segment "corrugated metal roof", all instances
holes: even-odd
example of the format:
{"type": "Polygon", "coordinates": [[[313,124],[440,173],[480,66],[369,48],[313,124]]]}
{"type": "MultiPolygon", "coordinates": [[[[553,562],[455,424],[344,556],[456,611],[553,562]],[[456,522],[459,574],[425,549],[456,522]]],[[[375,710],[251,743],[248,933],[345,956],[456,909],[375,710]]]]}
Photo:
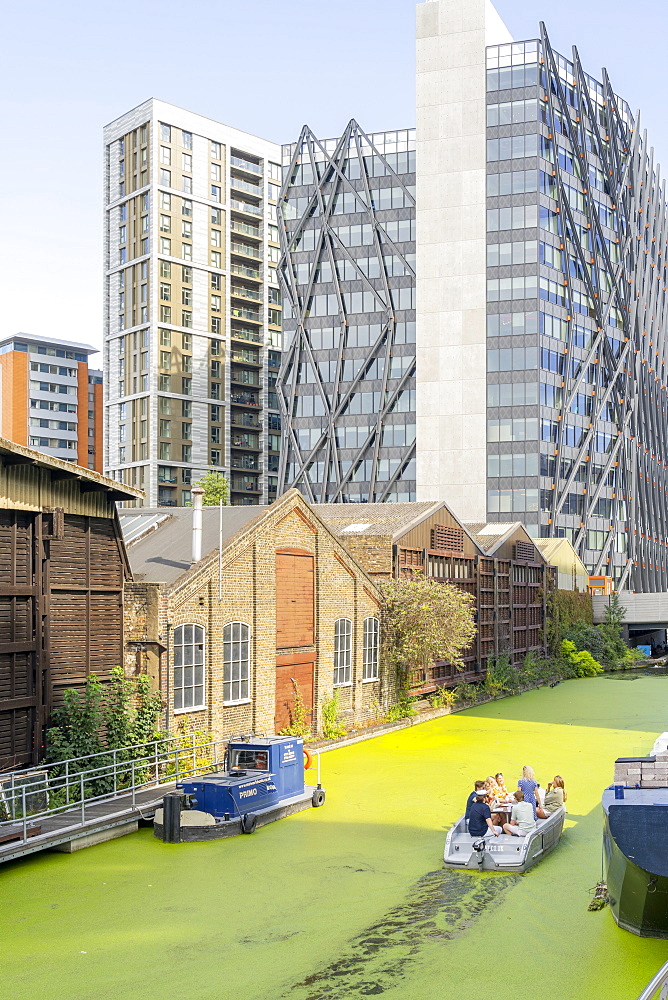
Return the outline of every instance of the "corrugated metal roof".
{"type": "Polygon", "coordinates": [[[154,529],[170,516],[169,512],[156,513],[151,510],[141,509],[119,510],[119,518],[126,546],[130,544],[150,531],[154,529]]]}
{"type": "Polygon", "coordinates": [[[518,527],[523,527],[521,522],[504,523],[464,522],[465,528],[484,552],[489,553],[493,552],[504,539],[518,527]]]}
{"type": "Polygon", "coordinates": [[[423,502],[351,504],[346,503],[308,504],[335,534],[351,537],[362,535],[383,535],[395,537],[404,533],[411,527],[444,506],[441,502],[423,502]]]}
{"type": "Polygon", "coordinates": [[[49,456],[42,452],[23,446],[4,438],[0,438],[0,456],[6,457],[0,468],[7,477],[13,467],[20,467],[44,469],[50,472],[66,472],[67,476],[54,476],[53,479],[86,480],[100,486],[100,492],[112,492],[119,495],[118,498],[131,500],[144,497],[144,493],[140,490],[104,476],[94,471],[60,459],[49,456]]]}
{"type": "MultiPolygon", "coordinates": [[[[125,511],[121,513],[121,523],[133,576],[137,581],[170,584],[191,567],[193,508],[143,508],[137,511],[125,511]]],[[[223,506],[223,547],[240,531],[255,518],[260,516],[269,508],[259,505],[223,506]]],[[[204,507],[202,513],[202,557],[206,556],[219,546],[219,507],[204,507]]]]}

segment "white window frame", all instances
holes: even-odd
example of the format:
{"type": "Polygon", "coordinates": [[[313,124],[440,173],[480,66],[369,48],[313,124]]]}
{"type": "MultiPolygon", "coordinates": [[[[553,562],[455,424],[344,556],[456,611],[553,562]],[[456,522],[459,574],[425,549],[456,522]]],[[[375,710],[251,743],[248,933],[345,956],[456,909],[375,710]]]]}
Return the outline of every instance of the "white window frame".
{"type": "Polygon", "coordinates": [[[364,619],[363,644],[363,681],[371,682],[379,680],[379,653],[380,623],[378,618],[374,616],[370,616],[364,619]]]}
{"type": "Polygon", "coordinates": [[[181,714],[206,709],[206,629],[197,623],[185,623],[174,627],[172,645],[173,692],[174,702],[174,714],[181,714]],[[192,679],[190,684],[186,684],[186,670],[192,667],[192,679]],[[185,705],[187,691],[191,691],[193,704],[185,705]],[[186,631],[192,629],[192,641],[185,642],[186,631]],[[196,683],[196,670],[201,667],[201,683],[196,683]],[[196,701],[196,690],[201,687],[201,701],[196,701]],[[192,663],[186,663],[187,655],[185,650],[191,650],[190,657],[192,663]],[[201,648],[201,663],[196,661],[201,648]]]}
{"type": "Polygon", "coordinates": [[[338,618],[334,626],[334,687],[352,685],[352,621],[347,618],[338,618]]]}
{"type": "Polygon", "coordinates": [[[246,623],[238,621],[234,621],[226,624],[223,629],[223,705],[230,705],[244,704],[250,702],[251,627],[246,623]]]}

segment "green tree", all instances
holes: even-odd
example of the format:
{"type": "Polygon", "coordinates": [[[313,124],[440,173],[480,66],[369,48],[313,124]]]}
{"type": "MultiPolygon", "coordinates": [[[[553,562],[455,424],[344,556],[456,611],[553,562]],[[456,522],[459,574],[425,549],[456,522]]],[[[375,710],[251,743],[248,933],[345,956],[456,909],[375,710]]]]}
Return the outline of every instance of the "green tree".
{"type": "Polygon", "coordinates": [[[417,575],[411,579],[387,580],[380,584],[383,597],[381,630],[385,663],[394,671],[400,700],[408,696],[412,671],[426,668],[435,661],[442,661],[461,667],[463,653],[475,636],[474,597],[453,586],[417,575]]]}
{"type": "Polygon", "coordinates": [[[199,488],[204,490],[202,501],[203,506],[219,506],[222,500],[223,507],[230,505],[229,492],[229,480],[222,473],[215,471],[208,471],[195,485],[199,488]]]}
{"type": "Polygon", "coordinates": [[[623,635],[623,629],[626,616],[626,610],[622,604],[618,592],[613,592],[610,596],[604,612],[604,621],[611,634],[615,634],[621,639],[623,635]]]}

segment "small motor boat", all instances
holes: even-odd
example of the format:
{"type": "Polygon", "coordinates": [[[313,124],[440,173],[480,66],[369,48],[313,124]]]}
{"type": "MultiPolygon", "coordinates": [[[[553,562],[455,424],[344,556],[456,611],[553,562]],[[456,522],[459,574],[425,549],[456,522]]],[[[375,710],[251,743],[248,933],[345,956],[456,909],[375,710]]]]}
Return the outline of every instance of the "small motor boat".
{"type": "Polygon", "coordinates": [[[490,835],[482,838],[469,835],[464,815],[449,831],[446,838],[444,860],[446,867],[472,870],[523,873],[541,860],[557,846],[562,832],[566,811],[563,805],[545,820],[537,820],[536,829],[524,838],[503,833],[498,836],[490,835]]]}

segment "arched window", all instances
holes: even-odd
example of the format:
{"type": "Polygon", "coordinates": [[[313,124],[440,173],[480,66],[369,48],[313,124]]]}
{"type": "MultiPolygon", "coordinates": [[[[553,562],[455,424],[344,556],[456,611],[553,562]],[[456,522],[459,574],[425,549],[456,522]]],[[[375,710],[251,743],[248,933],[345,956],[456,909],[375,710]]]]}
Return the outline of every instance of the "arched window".
{"type": "Polygon", "coordinates": [[[352,640],[352,622],[346,618],[340,618],[335,622],[334,641],[334,685],[346,684],[351,682],[352,640]]]}
{"type": "Polygon", "coordinates": [[[223,630],[224,666],[224,682],[223,699],[225,704],[247,701],[250,696],[250,629],[248,625],[238,622],[234,622],[226,625],[223,630]]]}
{"type": "Polygon", "coordinates": [[[378,671],[379,659],[379,620],[375,617],[369,617],[364,620],[363,672],[363,680],[377,680],[379,675],[378,671]]]}
{"type": "Polygon", "coordinates": [[[197,625],[180,625],[174,629],[173,642],[174,692],[174,711],[183,711],[205,708],[205,684],[204,680],[205,660],[205,629],[197,625]]]}

